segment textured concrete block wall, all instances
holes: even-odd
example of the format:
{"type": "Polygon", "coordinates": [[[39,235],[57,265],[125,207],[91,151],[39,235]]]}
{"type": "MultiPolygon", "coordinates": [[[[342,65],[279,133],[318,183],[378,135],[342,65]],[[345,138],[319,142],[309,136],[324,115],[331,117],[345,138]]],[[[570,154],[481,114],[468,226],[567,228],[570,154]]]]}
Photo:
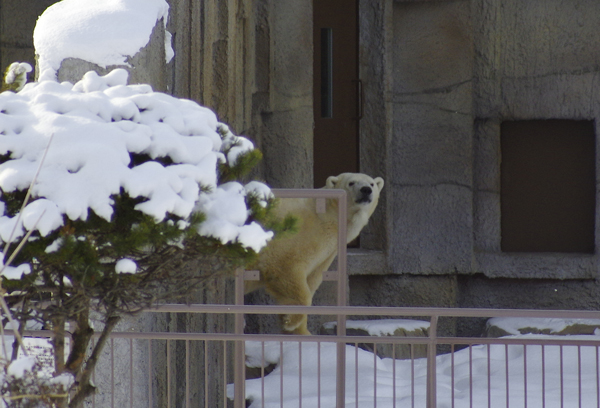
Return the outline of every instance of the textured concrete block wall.
{"type": "Polygon", "coordinates": [[[472,138],[473,35],[470,1],[449,2],[418,2],[394,3],[393,100],[393,131],[391,151],[392,164],[388,194],[392,195],[392,225],[391,260],[395,272],[406,273],[444,274],[471,271],[472,247],[472,138]]]}
{"type": "MultiPolygon", "coordinates": [[[[382,1],[377,4],[393,4],[393,45],[390,88],[393,123],[387,166],[387,227],[389,231],[388,274],[379,276],[352,276],[350,300],[355,304],[410,306],[441,306],[596,309],[600,295],[597,276],[599,267],[597,255],[563,254],[525,254],[503,253],[500,249],[500,125],[503,120],[534,119],[576,119],[597,120],[599,106],[598,78],[600,55],[600,37],[597,32],[600,21],[600,3],[594,0],[527,2],[516,0],[480,0],[424,1],[382,1]]],[[[477,334],[477,323],[461,323],[454,328],[465,333],[477,334]]],[[[600,241],[600,234],[596,231],[596,246],[600,241]]]]}
{"type": "Polygon", "coordinates": [[[600,17],[600,3],[592,0],[535,2],[478,0],[394,2],[394,34],[392,102],[393,120],[389,178],[391,231],[390,260],[394,272],[424,274],[483,273],[489,276],[553,278],[593,278],[598,268],[597,257],[534,254],[528,258],[500,252],[500,207],[499,203],[500,123],[505,120],[526,119],[597,119],[600,106],[596,82],[600,57],[600,37],[596,32],[600,17]]]}
{"type": "MultiPolygon", "coordinates": [[[[16,61],[23,62],[27,62],[33,67],[35,67],[35,62],[33,42],[33,29],[38,16],[48,7],[58,1],[56,0],[29,0],[25,2],[10,0],[0,0],[0,69],[3,73],[7,66],[16,61]]],[[[32,72],[30,76],[32,80],[36,74],[32,72]]]]}
{"type": "MultiPolygon", "coordinates": [[[[597,120],[600,107],[597,80],[600,55],[600,38],[596,28],[600,22],[600,3],[592,0],[531,2],[509,1],[500,2],[481,0],[473,4],[473,16],[475,32],[475,52],[473,100],[474,113],[474,250],[475,256],[474,271],[493,277],[573,279],[596,279],[599,266],[597,252],[593,256],[570,254],[508,254],[500,252],[500,123],[505,120],[534,119],[576,119],[597,120]]],[[[596,222],[596,247],[600,241],[600,223],[596,222]]],[[[600,211],[596,209],[596,219],[600,219],[600,211]]],[[[600,168],[597,158],[596,171],[600,168]]]]}

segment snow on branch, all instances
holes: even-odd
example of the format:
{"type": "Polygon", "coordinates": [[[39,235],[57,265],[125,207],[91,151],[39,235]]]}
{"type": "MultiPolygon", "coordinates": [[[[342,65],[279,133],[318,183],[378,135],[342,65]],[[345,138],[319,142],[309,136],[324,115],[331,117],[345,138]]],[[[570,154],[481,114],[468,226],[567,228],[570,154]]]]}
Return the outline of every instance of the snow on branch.
{"type": "MultiPolygon", "coordinates": [[[[19,93],[5,92],[0,95],[0,167],[0,240],[6,243],[15,226],[17,240],[28,230],[33,229],[43,237],[64,226],[66,219],[86,221],[91,211],[109,222],[114,214],[115,195],[123,193],[139,201],[135,209],[154,218],[158,223],[173,215],[184,221],[197,211],[208,216],[200,229],[200,234],[218,239],[223,243],[239,243],[258,252],[273,235],[255,223],[247,224],[249,212],[245,202],[246,188],[229,184],[218,185],[218,164],[227,164],[254,149],[250,140],[232,134],[227,127],[219,123],[213,112],[190,101],[155,92],[147,85],[127,85],[127,71],[118,68],[102,78],[94,72],[88,72],[80,82],[74,84],[45,81],[27,84],[19,93]],[[43,165],[31,192],[32,199],[23,211],[17,223],[18,208],[10,208],[10,198],[26,190],[35,175],[51,135],[52,140],[43,165]]],[[[252,183],[252,191],[256,190],[256,182],[252,183]]]]}

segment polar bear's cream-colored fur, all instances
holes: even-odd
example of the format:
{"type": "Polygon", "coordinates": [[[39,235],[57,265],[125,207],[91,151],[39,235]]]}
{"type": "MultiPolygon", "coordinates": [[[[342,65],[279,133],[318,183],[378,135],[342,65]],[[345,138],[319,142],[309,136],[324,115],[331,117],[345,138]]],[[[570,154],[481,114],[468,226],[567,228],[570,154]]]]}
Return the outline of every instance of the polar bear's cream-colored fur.
{"type": "MultiPolygon", "coordinates": [[[[337,254],[337,199],[326,199],[326,213],[317,214],[315,199],[282,199],[276,210],[278,216],[284,216],[291,213],[299,219],[299,229],[298,233],[272,241],[261,253],[257,264],[253,269],[260,270],[260,281],[246,281],[246,294],[262,287],[281,305],[311,305],[313,296],[322,281],[322,275],[329,267],[337,254]]],[[[379,177],[374,179],[364,174],[356,173],[344,173],[337,176],[332,176],[327,179],[325,189],[344,189],[347,193],[347,242],[354,240],[368,221],[377,205],[384,180],[379,177]]],[[[283,332],[297,334],[309,334],[306,315],[283,315],[281,319],[283,332]]]]}

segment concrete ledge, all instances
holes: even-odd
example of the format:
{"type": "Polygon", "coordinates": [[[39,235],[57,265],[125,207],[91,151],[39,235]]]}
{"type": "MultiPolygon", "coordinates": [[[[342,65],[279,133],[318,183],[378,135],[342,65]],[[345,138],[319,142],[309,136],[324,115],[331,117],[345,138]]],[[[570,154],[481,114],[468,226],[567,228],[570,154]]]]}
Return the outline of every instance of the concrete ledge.
{"type": "Polygon", "coordinates": [[[485,253],[476,253],[475,259],[477,263],[476,269],[482,271],[485,276],[492,278],[518,278],[541,279],[595,279],[599,268],[597,255],[554,253],[527,253],[519,254],[515,253],[487,252],[485,253]]]}
{"type": "MultiPolygon", "coordinates": [[[[387,263],[386,255],[383,251],[349,248],[347,254],[347,271],[349,276],[354,275],[384,275],[392,273],[387,263]]],[[[330,270],[337,270],[337,259],[331,264],[330,270]]]]}

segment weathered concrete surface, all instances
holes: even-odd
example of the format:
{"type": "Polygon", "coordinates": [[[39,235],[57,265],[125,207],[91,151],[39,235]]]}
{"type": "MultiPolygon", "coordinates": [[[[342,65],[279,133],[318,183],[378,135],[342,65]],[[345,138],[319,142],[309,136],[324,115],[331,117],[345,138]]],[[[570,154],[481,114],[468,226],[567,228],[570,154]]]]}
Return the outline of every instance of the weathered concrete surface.
{"type": "MultiPolygon", "coordinates": [[[[418,275],[405,275],[361,276],[350,276],[350,285],[349,304],[359,306],[413,307],[455,307],[458,302],[459,291],[456,276],[446,276],[432,275],[428,276],[418,275]]],[[[438,336],[451,336],[456,334],[456,323],[454,318],[440,318],[438,322],[438,336]]]]}
{"type": "MultiPolygon", "coordinates": [[[[600,39],[594,32],[600,21],[600,3],[592,0],[580,0],[568,3],[558,0],[541,3],[484,0],[458,1],[395,1],[393,7],[393,82],[392,86],[393,126],[386,191],[390,202],[387,226],[391,232],[389,264],[393,274],[463,274],[482,273],[491,277],[570,279],[596,277],[599,266],[597,255],[561,254],[520,254],[502,253],[500,249],[500,123],[504,120],[561,118],[566,119],[596,119],[600,111],[600,96],[596,86],[600,53],[600,39]]],[[[600,223],[596,223],[596,236],[600,238],[600,223]]]]}
{"type": "MultiPolygon", "coordinates": [[[[558,0],[553,0],[542,3],[513,1],[503,2],[479,0],[473,8],[476,58],[474,68],[474,114],[476,118],[474,129],[474,248],[475,260],[473,269],[491,277],[574,279],[588,279],[597,277],[599,264],[597,254],[592,256],[571,254],[509,254],[500,252],[500,178],[499,169],[501,154],[499,149],[500,135],[500,124],[503,120],[528,119],[595,119],[599,117],[600,103],[597,82],[600,53],[600,39],[596,34],[596,28],[600,22],[600,3],[592,0],[580,0],[566,3],[558,0]]],[[[600,223],[596,223],[596,246],[600,241],[600,223]]],[[[597,208],[596,219],[600,216],[597,208]]],[[[595,168],[600,168],[598,160],[595,168]]]]}
{"type": "MultiPolygon", "coordinates": [[[[25,3],[20,1],[8,0],[0,0],[0,69],[3,75],[5,69],[13,62],[27,62],[33,67],[35,67],[35,54],[33,44],[33,29],[37,19],[47,7],[58,1],[54,0],[29,0],[25,3]]],[[[32,81],[35,76],[35,71],[29,74],[32,81]]]]}
{"type": "Polygon", "coordinates": [[[392,231],[391,262],[395,273],[442,274],[470,271],[472,254],[472,115],[473,33],[471,19],[471,1],[454,1],[450,2],[394,2],[393,101],[394,123],[391,147],[392,162],[387,193],[393,204],[390,227],[392,231]]]}
{"type": "MultiPolygon", "coordinates": [[[[391,155],[392,129],[392,106],[390,102],[390,92],[393,82],[392,68],[393,40],[393,4],[391,0],[376,1],[366,0],[359,0],[359,76],[363,84],[364,100],[364,116],[359,122],[359,141],[360,171],[374,177],[381,177],[388,183],[393,159],[391,155]]],[[[390,244],[391,229],[389,227],[392,202],[389,198],[390,184],[386,184],[380,197],[378,208],[361,234],[360,245],[361,249],[387,251],[390,244]]],[[[376,273],[382,269],[377,267],[364,269],[364,273],[376,273]]],[[[380,264],[373,261],[373,265],[380,264]]]]}
{"type": "Polygon", "coordinates": [[[268,46],[271,57],[269,63],[270,76],[268,80],[269,102],[260,114],[261,118],[260,133],[263,135],[259,145],[264,154],[265,168],[265,178],[272,186],[282,188],[312,188],[313,173],[312,168],[313,135],[312,54],[312,2],[294,0],[285,2],[271,1],[269,9],[264,11],[268,12],[269,30],[269,41],[268,46]]]}

